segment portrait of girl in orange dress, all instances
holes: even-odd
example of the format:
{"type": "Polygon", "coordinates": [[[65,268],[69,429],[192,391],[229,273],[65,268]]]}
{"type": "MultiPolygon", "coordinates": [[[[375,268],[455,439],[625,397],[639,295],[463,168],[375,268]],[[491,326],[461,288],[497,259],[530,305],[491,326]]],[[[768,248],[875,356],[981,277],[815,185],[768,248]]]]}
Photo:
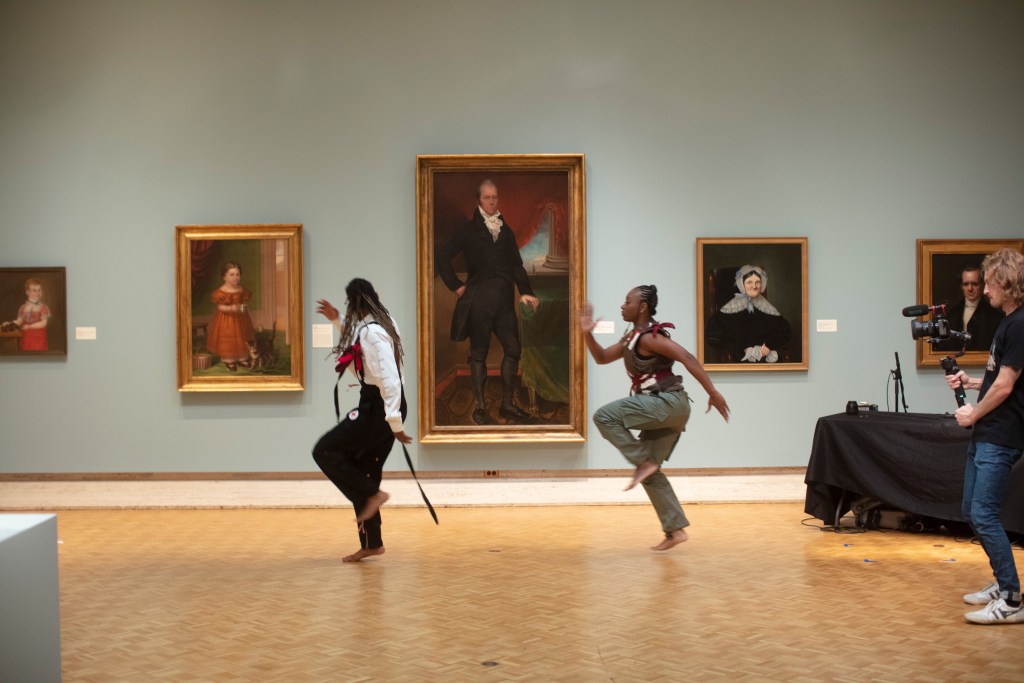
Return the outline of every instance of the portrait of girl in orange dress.
{"type": "Polygon", "coordinates": [[[211,299],[216,311],[210,324],[207,342],[207,347],[210,353],[218,355],[229,371],[237,371],[238,365],[249,367],[249,355],[246,343],[252,341],[255,337],[253,325],[248,310],[247,305],[252,297],[252,292],[240,284],[242,273],[241,267],[237,262],[229,261],[224,263],[221,269],[223,284],[212,293],[211,299]]]}

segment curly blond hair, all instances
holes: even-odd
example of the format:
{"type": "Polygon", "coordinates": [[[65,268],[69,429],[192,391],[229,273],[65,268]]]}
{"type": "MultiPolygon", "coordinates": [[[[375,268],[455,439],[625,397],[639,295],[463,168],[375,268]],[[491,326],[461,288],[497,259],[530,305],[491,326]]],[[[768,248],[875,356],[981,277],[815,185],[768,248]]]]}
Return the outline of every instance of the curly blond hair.
{"type": "Polygon", "coordinates": [[[994,284],[1003,290],[1005,296],[1019,306],[1024,304],[1024,255],[1016,251],[1004,248],[986,257],[982,264],[982,269],[986,283],[994,284]]]}

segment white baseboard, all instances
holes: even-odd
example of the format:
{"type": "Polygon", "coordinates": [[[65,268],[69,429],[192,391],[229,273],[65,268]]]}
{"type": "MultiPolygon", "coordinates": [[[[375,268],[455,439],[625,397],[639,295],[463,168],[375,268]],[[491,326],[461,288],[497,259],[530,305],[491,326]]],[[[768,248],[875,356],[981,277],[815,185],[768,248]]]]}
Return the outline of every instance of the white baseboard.
{"type": "MultiPolygon", "coordinates": [[[[0,481],[0,510],[183,508],[299,508],[346,507],[348,503],[330,482],[322,480],[69,481],[0,481]]],[[[629,491],[622,490],[627,481],[625,477],[561,477],[549,479],[428,479],[421,482],[434,507],[648,504],[648,500],[641,486],[629,491]]],[[[806,497],[803,474],[776,474],[721,476],[671,476],[670,480],[679,498],[685,503],[800,502],[806,497]]],[[[383,486],[391,495],[389,506],[424,506],[414,480],[408,479],[386,479],[383,486]]]]}

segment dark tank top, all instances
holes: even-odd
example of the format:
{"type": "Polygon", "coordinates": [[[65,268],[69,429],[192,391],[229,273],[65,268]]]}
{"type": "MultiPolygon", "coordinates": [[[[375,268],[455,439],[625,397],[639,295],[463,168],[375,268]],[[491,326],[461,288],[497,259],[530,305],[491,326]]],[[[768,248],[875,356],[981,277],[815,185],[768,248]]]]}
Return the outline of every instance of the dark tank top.
{"type": "Polygon", "coordinates": [[[631,394],[671,392],[683,391],[683,377],[672,372],[673,359],[661,355],[645,356],[636,351],[641,337],[645,334],[655,333],[670,337],[666,327],[675,327],[670,323],[654,323],[643,330],[631,330],[621,339],[624,346],[623,359],[626,370],[632,381],[631,394]]]}

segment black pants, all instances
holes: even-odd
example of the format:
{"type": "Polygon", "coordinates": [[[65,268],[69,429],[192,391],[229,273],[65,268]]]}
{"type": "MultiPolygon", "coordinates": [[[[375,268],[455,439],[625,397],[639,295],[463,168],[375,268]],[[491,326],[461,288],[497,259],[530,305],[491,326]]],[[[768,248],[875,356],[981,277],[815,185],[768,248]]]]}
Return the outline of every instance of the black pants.
{"type": "MultiPolygon", "coordinates": [[[[349,412],[344,420],[320,438],[313,450],[313,458],[322,471],[352,503],[357,515],[361,512],[368,498],[379,491],[383,467],[395,441],[394,433],[385,418],[385,406],[379,389],[373,385],[362,384],[358,409],[349,412]]],[[[360,546],[364,549],[375,549],[383,546],[381,531],[381,516],[379,510],[374,516],[364,522],[359,531],[360,546]]],[[[407,407],[403,391],[401,413],[405,419],[407,407]]]]}
{"type": "Polygon", "coordinates": [[[506,357],[514,359],[517,364],[521,355],[521,346],[516,309],[517,304],[513,284],[500,278],[491,278],[480,283],[474,295],[468,319],[468,331],[470,339],[471,360],[486,361],[492,333],[498,340],[506,357]]]}

